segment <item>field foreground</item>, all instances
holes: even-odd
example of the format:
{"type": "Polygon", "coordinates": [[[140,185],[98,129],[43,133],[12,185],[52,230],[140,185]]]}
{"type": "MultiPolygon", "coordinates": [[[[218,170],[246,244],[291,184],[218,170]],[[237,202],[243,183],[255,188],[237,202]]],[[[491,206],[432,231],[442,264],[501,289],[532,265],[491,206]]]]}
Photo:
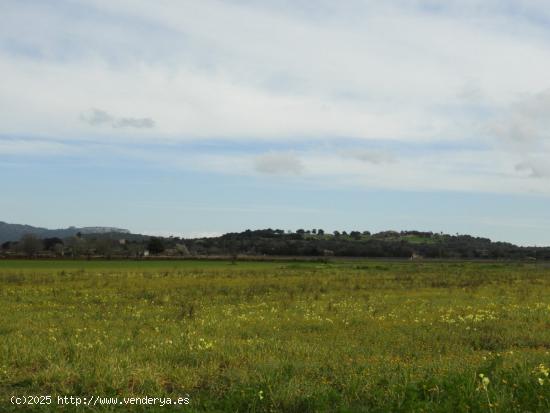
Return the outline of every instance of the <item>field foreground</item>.
{"type": "Polygon", "coordinates": [[[111,411],[346,412],[527,412],[550,412],[550,267],[532,263],[340,262],[324,263],[167,261],[161,262],[103,261],[0,261],[0,411],[111,411]],[[59,395],[90,397],[188,397],[189,405],[126,405],[79,406],[56,403],[59,395]],[[41,396],[52,395],[52,404],[16,406],[10,403],[11,396],[41,396]]]}

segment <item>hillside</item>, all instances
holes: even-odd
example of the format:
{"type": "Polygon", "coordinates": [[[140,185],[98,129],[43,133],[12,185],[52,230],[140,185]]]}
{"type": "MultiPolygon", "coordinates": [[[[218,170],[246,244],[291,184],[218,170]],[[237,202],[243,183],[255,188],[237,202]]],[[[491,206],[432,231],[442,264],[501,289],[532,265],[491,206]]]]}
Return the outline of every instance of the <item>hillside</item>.
{"type": "Polygon", "coordinates": [[[550,260],[550,247],[524,247],[504,242],[494,242],[487,238],[458,234],[454,235],[417,231],[386,231],[375,233],[367,231],[335,231],[327,234],[321,229],[289,231],[277,229],[248,230],[238,233],[228,233],[218,237],[202,238],[156,237],[132,233],[123,229],[103,227],[74,227],[52,230],[24,225],[17,225],[0,223],[1,253],[9,255],[49,255],[99,257],[141,257],[145,256],[174,257],[238,256],[245,257],[293,256],[298,257],[384,257],[388,258],[481,259],[550,260]],[[17,242],[24,234],[35,234],[37,242],[25,243],[17,242]]]}
{"type": "Polygon", "coordinates": [[[225,234],[221,237],[185,240],[185,244],[191,254],[200,255],[236,255],[234,254],[269,256],[321,256],[409,258],[462,259],[512,259],[543,260],[550,259],[550,247],[523,247],[504,242],[494,242],[487,238],[459,234],[453,235],[439,233],[416,231],[385,231],[372,234],[368,231],[360,231],[326,233],[322,230],[298,230],[294,232],[286,232],[282,230],[266,229],[225,234]]]}
{"type": "Polygon", "coordinates": [[[61,229],[50,229],[20,224],[11,224],[0,221],[0,243],[8,241],[18,241],[24,234],[33,234],[40,238],[50,238],[54,237],[61,238],[65,238],[73,236],[80,232],[82,234],[99,234],[116,232],[117,233],[129,233],[129,230],[110,227],[72,227],[61,229]]]}

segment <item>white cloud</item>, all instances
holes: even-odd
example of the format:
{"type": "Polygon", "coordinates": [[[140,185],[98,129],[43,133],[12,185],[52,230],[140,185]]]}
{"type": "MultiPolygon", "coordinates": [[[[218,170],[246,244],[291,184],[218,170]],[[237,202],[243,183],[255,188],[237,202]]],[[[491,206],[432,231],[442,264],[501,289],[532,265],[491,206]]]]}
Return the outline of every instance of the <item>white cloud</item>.
{"type": "Polygon", "coordinates": [[[550,170],[548,159],[550,155],[550,89],[537,93],[523,95],[509,105],[495,111],[495,113],[485,126],[485,131],[494,139],[493,143],[497,153],[504,153],[515,159],[514,169],[517,174],[525,178],[534,178],[542,185],[549,185],[550,170]]]}
{"type": "Polygon", "coordinates": [[[499,139],[509,144],[532,147],[537,147],[545,141],[550,140],[550,89],[538,93],[526,95],[515,101],[507,108],[501,111],[489,125],[489,131],[499,139]]]}
{"type": "Polygon", "coordinates": [[[54,156],[65,155],[78,152],[78,150],[60,142],[48,141],[41,141],[26,139],[4,139],[0,138],[0,155],[24,155],[29,154],[41,156],[54,156]]]}
{"type": "Polygon", "coordinates": [[[530,160],[523,161],[517,164],[515,168],[518,171],[526,171],[529,177],[535,178],[539,178],[550,177],[550,166],[546,159],[528,159],[530,160]]]}
{"type": "Polygon", "coordinates": [[[0,55],[0,74],[10,79],[0,97],[0,103],[8,109],[4,116],[4,132],[37,133],[46,129],[62,135],[102,134],[71,122],[75,111],[79,113],[93,106],[111,113],[137,113],[156,120],[155,136],[190,139],[203,137],[263,139],[339,136],[398,139],[415,141],[463,137],[472,131],[457,131],[453,115],[440,111],[438,107],[465,105],[459,97],[466,83],[475,81],[491,101],[504,102],[516,93],[540,90],[550,69],[549,39],[526,21],[515,22],[516,32],[511,32],[502,21],[513,17],[493,17],[485,5],[474,21],[468,15],[477,3],[449,3],[450,11],[433,15],[422,10],[425,2],[405,7],[400,1],[387,4],[352,2],[346,7],[320,3],[320,18],[310,18],[291,4],[274,10],[251,3],[205,1],[179,2],[113,1],[73,1],[70,7],[88,7],[87,17],[62,9],[33,9],[19,5],[7,7],[4,36],[17,45],[0,55]],[[12,49],[22,49],[24,44],[40,58],[14,53],[12,49]]]}
{"type": "Polygon", "coordinates": [[[270,152],[256,157],[255,162],[255,171],[265,174],[284,174],[282,175],[291,174],[297,175],[302,173],[304,168],[300,159],[293,153],[282,153],[270,152]]]}
{"type": "Polygon", "coordinates": [[[123,156],[146,159],[151,162],[229,174],[288,174],[295,177],[374,187],[548,193],[546,173],[540,161],[550,153],[548,140],[550,100],[548,92],[550,65],[550,29],[539,22],[550,17],[550,5],[532,1],[390,1],[310,2],[201,1],[73,0],[53,9],[42,3],[11,2],[4,4],[0,18],[0,135],[40,137],[40,141],[0,140],[2,153],[37,152],[42,144],[52,155],[69,150],[67,143],[94,141],[100,145],[114,145],[113,150],[123,156]],[[254,151],[171,153],[173,142],[206,141],[250,142],[262,147],[254,151]],[[323,148],[324,141],[336,142],[341,138],[388,143],[395,151],[359,147],[323,148]],[[429,145],[444,142],[455,144],[455,150],[435,151],[429,145]],[[168,145],[161,149],[136,149],[130,143],[168,145]],[[302,140],[320,143],[316,150],[300,150],[302,140]],[[264,151],[285,140],[288,150],[264,151]],[[416,151],[399,149],[401,145],[419,145],[416,151]],[[480,149],[468,149],[465,142],[478,144],[480,149]]]}
{"type": "Polygon", "coordinates": [[[344,157],[353,159],[368,163],[378,164],[395,162],[394,156],[389,153],[384,151],[374,150],[368,150],[357,148],[340,151],[340,154],[344,157]]]}
{"type": "Polygon", "coordinates": [[[80,115],[81,120],[93,126],[109,125],[114,128],[120,128],[129,127],[141,129],[142,128],[153,128],[155,125],[154,119],[148,118],[116,117],[101,109],[90,109],[90,110],[80,115]]]}

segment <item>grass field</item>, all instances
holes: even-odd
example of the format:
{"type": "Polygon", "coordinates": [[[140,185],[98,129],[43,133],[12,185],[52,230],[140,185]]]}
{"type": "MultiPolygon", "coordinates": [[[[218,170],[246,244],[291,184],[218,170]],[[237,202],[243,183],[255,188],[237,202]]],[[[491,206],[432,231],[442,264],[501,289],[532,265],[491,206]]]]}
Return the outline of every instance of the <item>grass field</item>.
{"type": "Polygon", "coordinates": [[[550,412],[550,267],[531,263],[468,263],[340,261],[329,263],[271,262],[178,261],[0,261],[0,411],[98,411],[357,412],[550,412]],[[190,397],[188,406],[58,406],[55,402],[49,405],[15,406],[9,402],[13,395],[119,396],[190,397]]]}

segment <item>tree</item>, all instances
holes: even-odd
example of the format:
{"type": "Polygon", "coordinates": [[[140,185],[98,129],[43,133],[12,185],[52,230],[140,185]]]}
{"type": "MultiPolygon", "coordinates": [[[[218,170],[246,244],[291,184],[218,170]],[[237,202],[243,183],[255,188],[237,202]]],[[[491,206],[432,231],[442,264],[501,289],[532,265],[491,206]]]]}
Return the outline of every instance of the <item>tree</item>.
{"type": "Polygon", "coordinates": [[[79,256],[83,254],[85,249],[85,240],[76,236],[75,236],[65,240],[66,245],[70,253],[72,258],[79,256]]]}
{"type": "Polygon", "coordinates": [[[186,245],[182,243],[177,243],[179,244],[176,244],[175,248],[179,255],[184,256],[189,256],[190,254],[190,253],[186,245]]]}
{"type": "Polygon", "coordinates": [[[165,248],[164,244],[161,238],[153,237],[151,237],[148,242],[147,247],[150,253],[155,254],[159,254],[163,252],[164,252],[165,248]]]}
{"type": "Polygon", "coordinates": [[[33,234],[26,234],[20,239],[19,246],[24,253],[29,257],[34,257],[42,248],[42,241],[33,234]]]}
{"type": "Polygon", "coordinates": [[[143,243],[139,242],[133,242],[130,244],[126,244],[125,246],[126,252],[127,250],[128,257],[131,256],[136,259],[139,259],[144,256],[145,246],[143,243]]]}
{"type": "Polygon", "coordinates": [[[98,254],[102,256],[110,259],[111,257],[113,244],[112,246],[112,240],[108,238],[101,237],[101,238],[96,239],[94,243],[95,245],[95,250],[98,254]]]}
{"type": "Polygon", "coordinates": [[[63,241],[59,238],[57,237],[53,237],[51,238],[47,238],[43,239],[43,243],[44,247],[45,250],[52,251],[54,250],[56,245],[59,244],[63,245],[63,241]]]}
{"type": "Polygon", "coordinates": [[[53,250],[57,256],[64,256],[64,246],[62,243],[58,243],[54,245],[53,250]]]}
{"type": "Polygon", "coordinates": [[[351,231],[350,233],[350,237],[355,240],[360,240],[361,238],[361,233],[358,231],[351,231]]]}

